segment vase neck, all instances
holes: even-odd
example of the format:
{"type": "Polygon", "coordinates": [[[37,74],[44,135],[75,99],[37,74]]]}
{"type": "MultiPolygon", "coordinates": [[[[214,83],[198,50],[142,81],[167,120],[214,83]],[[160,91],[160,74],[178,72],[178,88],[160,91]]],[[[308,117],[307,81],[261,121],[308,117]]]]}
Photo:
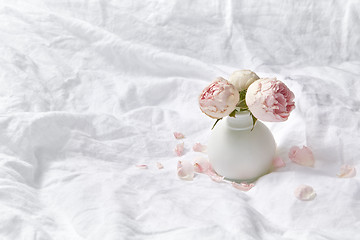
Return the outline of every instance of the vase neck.
{"type": "Polygon", "coordinates": [[[248,130],[252,129],[253,125],[253,121],[249,111],[243,111],[236,114],[235,117],[227,117],[226,121],[229,128],[235,130],[248,130]]]}

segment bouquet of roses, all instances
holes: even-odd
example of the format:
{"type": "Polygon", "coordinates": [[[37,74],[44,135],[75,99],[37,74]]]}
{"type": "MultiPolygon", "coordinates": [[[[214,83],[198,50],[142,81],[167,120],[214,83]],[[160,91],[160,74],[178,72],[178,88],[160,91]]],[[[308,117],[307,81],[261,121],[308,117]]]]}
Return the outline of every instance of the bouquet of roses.
{"type": "Polygon", "coordinates": [[[295,107],[293,92],[282,82],[274,78],[260,78],[253,72],[249,70],[240,70],[234,72],[230,77],[228,81],[221,77],[219,77],[203,90],[199,98],[200,109],[207,115],[212,118],[217,119],[214,125],[225,116],[235,117],[237,112],[245,111],[249,111],[253,119],[253,127],[257,119],[270,122],[279,122],[287,120],[291,112],[295,107]]]}

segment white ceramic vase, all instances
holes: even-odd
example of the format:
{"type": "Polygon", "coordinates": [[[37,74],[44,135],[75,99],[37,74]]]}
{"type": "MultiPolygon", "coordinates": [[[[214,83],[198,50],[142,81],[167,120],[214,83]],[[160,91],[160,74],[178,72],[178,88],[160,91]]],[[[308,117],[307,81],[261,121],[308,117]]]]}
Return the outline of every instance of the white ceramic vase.
{"type": "Polygon", "coordinates": [[[253,124],[252,117],[248,111],[244,111],[237,114],[235,118],[231,117],[226,117],[217,123],[211,134],[208,145],[208,149],[209,159],[215,171],[220,175],[225,177],[226,179],[239,182],[251,182],[269,172],[272,165],[272,161],[275,156],[276,148],[276,144],[271,132],[264,124],[259,121],[257,121],[252,131],[253,124]]]}

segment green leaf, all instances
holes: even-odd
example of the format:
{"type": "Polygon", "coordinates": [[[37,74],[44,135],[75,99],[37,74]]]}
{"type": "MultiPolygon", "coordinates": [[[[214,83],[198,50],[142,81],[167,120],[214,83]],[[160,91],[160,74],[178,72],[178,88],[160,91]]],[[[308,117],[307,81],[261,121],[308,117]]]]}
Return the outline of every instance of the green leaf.
{"type": "Polygon", "coordinates": [[[247,107],[245,100],[245,99],[241,100],[237,103],[236,107],[237,106],[238,107],[243,108],[247,107]]]}
{"type": "Polygon", "coordinates": [[[251,114],[253,121],[253,126],[251,130],[252,131],[254,129],[256,121],[257,121],[257,119],[251,112],[251,114]]]}
{"type": "Polygon", "coordinates": [[[245,100],[247,89],[240,91],[240,101],[243,100],[245,100]]]}
{"type": "Polygon", "coordinates": [[[234,119],[237,111],[236,109],[229,114],[230,117],[234,117],[234,119]]]}
{"type": "Polygon", "coordinates": [[[240,109],[245,109],[245,108],[247,109],[248,107],[246,103],[246,100],[245,100],[247,89],[245,90],[243,90],[239,92],[240,97],[239,101],[236,106],[242,108],[240,109]]]}
{"type": "Polygon", "coordinates": [[[211,129],[212,131],[213,129],[216,125],[218,122],[219,121],[223,118],[220,118],[219,120],[218,118],[211,129]]]}

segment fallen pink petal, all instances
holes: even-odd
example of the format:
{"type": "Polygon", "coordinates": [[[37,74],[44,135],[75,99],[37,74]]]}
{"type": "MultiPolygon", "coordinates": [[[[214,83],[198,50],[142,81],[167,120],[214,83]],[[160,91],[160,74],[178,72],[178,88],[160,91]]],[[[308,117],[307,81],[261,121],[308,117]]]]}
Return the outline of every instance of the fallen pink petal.
{"type": "Polygon", "coordinates": [[[204,173],[208,172],[211,168],[211,166],[209,162],[206,158],[200,157],[199,157],[194,160],[194,168],[196,172],[200,173],[204,173]]]}
{"type": "Polygon", "coordinates": [[[299,185],[301,186],[297,187],[294,193],[296,198],[303,201],[308,201],[313,200],[316,196],[316,194],[314,190],[311,186],[305,185],[299,185]]]}
{"type": "Polygon", "coordinates": [[[177,156],[182,156],[184,151],[184,144],[183,142],[178,144],[177,144],[175,148],[175,152],[177,156]]]}
{"type": "Polygon", "coordinates": [[[148,166],[144,164],[140,164],[135,166],[138,168],[141,169],[148,169],[148,166]]]}
{"type": "Polygon", "coordinates": [[[355,176],[356,176],[356,168],[350,165],[342,165],[340,169],[340,172],[336,175],[340,178],[351,178],[355,176]]]}
{"type": "Polygon", "coordinates": [[[200,144],[202,143],[195,143],[193,146],[193,150],[196,152],[206,152],[207,148],[207,146],[205,145],[200,144]]]}
{"type": "Polygon", "coordinates": [[[290,150],[288,155],[291,161],[293,161],[293,162],[303,166],[312,167],[314,166],[315,160],[312,152],[311,149],[305,146],[302,146],[304,147],[300,149],[299,147],[295,146],[293,146],[290,150]]]}
{"type": "Polygon", "coordinates": [[[165,167],[159,162],[157,162],[156,165],[158,169],[162,169],[165,167]]]}
{"type": "Polygon", "coordinates": [[[194,174],[194,169],[193,164],[189,161],[183,160],[185,161],[178,161],[177,168],[177,172],[178,176],[180,179],[189,181],[193,180],[194,174]]]}
{"type": "Polygon", "coordinates": [[[273,166],[276,168],[281,168],[286,166],[286,165],[282,158],[280,157],[275,157],[273,160],[273,166]]]}
{"type": "Polygon", "coordinates": [[[219,183],[224,182],[224,177],[216,174],[217,175],[209,175],[210,179],[214,181],[215,182],[219,183]]]}
{"type": "Polygon", "coordinates": [[[181,139],[185,138],[184,134],[183,134],[179,132],[175,132],[173,133],[175,138],[177,139],[181,139]]]}
{"type": "Polygon", "coordinates": [[[231,184],[233,187],[242,191],[248,191],[256,185],[251,183],[250,184],[246,183],[240,183],[232,182],[231,184]]]}

